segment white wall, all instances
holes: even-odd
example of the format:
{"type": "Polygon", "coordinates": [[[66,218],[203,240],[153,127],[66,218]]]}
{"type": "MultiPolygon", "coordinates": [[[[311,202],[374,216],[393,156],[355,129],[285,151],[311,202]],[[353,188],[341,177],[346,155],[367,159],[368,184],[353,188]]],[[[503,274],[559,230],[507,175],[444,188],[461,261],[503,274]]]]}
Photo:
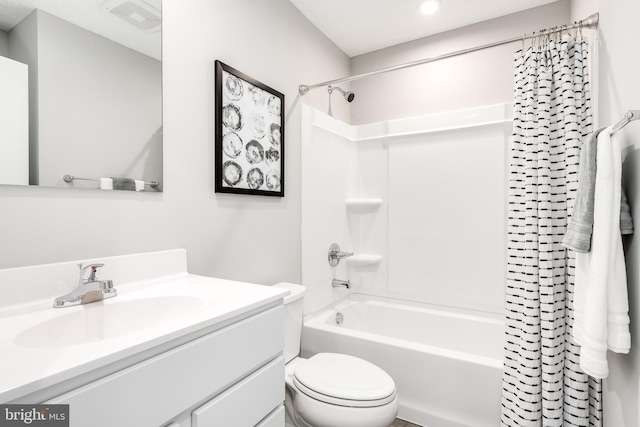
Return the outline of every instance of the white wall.
{"type": "MultiPolygon", "coordinates": [[[[352,109],[352,125],[430,114],[509,102],[513,101],[513,52],[521,46],[514,43],[411,68],[392,72],[352,82],[351,87],[356,95],[352,109]]],[[[551,4],[451,31],[352,58],[352,74],[359,74],[491,43],[552,26],[565,24],[570,21],[569,0],[563,0],[551,4]]]]}
{"type": "MultiPolygon", "coordinates": [[[[598,84],[599,96],[598,106],[600,126],[606,126],[616,123],[628,109],[640,109],[640,51],[637,47],[640,31],[637,20],[640,15],[640,3],[636,0],[619,0],[614,2],[606,0],[572,0],[572,19],[579,19],[595,12],[600,12],[598,84]]],[[[627,355],[608,353],[610,374],[604,385],[604,425],[619,427],[640,427],[640,242],[637,235],[624,237],[630,308],[632,343],[631,352],[627,355]]],[[[640,231],[640,139],[640,122],[631,123],[616,135],[623,140],[623,183],[629,202],[637,233],[640,231]]]]}
{"type": "MultiPolygon", "coordinates": [[[[349,74],[349,59],[316,29],[286,0],[259,2],[248,0],[166,0],[163,7],[164,193],[143,194],[10,186],[0,186],[0,268],[185,247],[188,253],[189,271],[194,273],[266,284],[282,281],[300,282],[300,100],[297,90],[300,83],[326,80],[334,76],[349,74]],[[286,198],[215,194],[213,190],[214,99],[214,62],[217,58],[285,94],[286,144],[286,198]]],[[[304,101],[326,109],[326,97],[309,94],[304,101]]],[[[334,114],[348,122],[348,111],[334,108],[334,114]]]]}

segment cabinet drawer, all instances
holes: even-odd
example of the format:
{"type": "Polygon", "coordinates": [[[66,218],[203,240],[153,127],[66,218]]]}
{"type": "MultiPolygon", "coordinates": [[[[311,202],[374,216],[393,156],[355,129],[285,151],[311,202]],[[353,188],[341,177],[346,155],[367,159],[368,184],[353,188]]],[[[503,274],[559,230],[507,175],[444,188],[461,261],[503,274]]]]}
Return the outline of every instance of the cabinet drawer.
{"type": "Polygon", "coordinates": [[[192,427],[241,427],[254,426],[258,423],[274,409],[284,401],[285,392],[284,375],[284,358],[281,356],[223,393],[197,409],[192,414],[192,427]]]}
{"type": "Polygon", "coordinates": [[[285,427],[285,409],[283,404],[276,409],[268,416],[257,425],[255,427],[285,427]]]}
{"type": "Polygon", "coordinates": [[[278,306],[241,321],[99,380],[57,397],[45,403],[70,405],[70,427],[111,427],[119,425],[134,425],[139,427],[164,425],[167,421],[196,404],[221,392],[282,352],[283,340],[283,306],[278,306]]]}

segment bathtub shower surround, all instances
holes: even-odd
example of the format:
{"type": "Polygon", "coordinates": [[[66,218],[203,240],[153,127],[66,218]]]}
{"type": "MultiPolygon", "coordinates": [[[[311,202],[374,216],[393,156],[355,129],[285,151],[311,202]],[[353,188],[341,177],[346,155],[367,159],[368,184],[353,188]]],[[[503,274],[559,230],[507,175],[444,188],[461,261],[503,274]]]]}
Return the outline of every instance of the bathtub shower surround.
{"type": "Polygon", "coordinates": [[[503,381],[502,426],[542,425],[551,426],[602,426],[602,386],[600,381],[587,376],[579,367],[579,347],[570,335],[573,322],[575,267],[574,254],[561,245],[576,196],[580,141],[593,131],[587,65],[588,43],[584,40],[565,37],[560,42],[552,41],[515,54],[516,75],[513,138],[510,153],[508,244],[508,272],[507,276],[505,364],[503,381]]]}
{"type": "Polygon", "coordinates": [[[303,107],[302,168],[303,191],[302,210],[302,278],[307,290],[305,313],[311,313],[305,321],[302,349],[307,356],[324,351],[335,351],[365,358],[389,372],[397,383],[400,400],[399,417],[422,425],[493,427],[500,416],[500,382],[502,371],[504,312],[504,283],[506,259],[506,148],[511,129],[511,105],[496,105],[467,110],[359,126],[348,126],[314,109],[303,107]],[[333,267],[327,266],[327,246],[338,241],[343,250],[355,253],[333,267]],[[331,287],[336,279],[349,281],[351,288],[331,287]],[[369,295],[355,301],[351,292],[369,295]],[[330,308],[336,300],[340,309],[330,308]]]}
{"type": "Polygon", "coordinates": [[[349,279],[354,291],[439,305],[498,313],[504,313],[504,282],[506,258],[506,148],[511,129],[511,104],[500,104],[467,110],[358,126],[349,126],[311,108],[302,106],[302,279],[309,296],[305,301],[305,312],[309,313],[325,307],[342,296],[342,290],[331,290],[332,279],[349,279]],[[327,267],[326,250],[334,241],[353,255],[334,267],[327,267]]]}

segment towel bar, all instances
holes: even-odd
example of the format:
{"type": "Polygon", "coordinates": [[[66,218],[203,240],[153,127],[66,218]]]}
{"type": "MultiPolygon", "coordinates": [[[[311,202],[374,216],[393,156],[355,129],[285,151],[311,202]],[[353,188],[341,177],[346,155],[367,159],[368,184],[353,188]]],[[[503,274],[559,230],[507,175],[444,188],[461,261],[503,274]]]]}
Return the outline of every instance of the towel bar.
{"type": "MultiPolygon", "coordinates": [[[[68,183],[70,183],[75,180],[82,180],[87,181],[98,182],[100,181],[96,179],[86,178],[76,177],[72,175],[68,174],[67,174],[63,176],[63,180],[68,183]]],[[[155,181],[151,181],[149,182],[145,181],[144,183],[149,186],[153,188],[159,187],[159,183],[155,181]]]]}
{"type": "Polygon", "coordinates": [[[640,119],[640,110],[630,110],[625,113],[623,117],[612,129],[611,134],[613,134],[625,127],[626,125],[632,121],[640,119]]]}

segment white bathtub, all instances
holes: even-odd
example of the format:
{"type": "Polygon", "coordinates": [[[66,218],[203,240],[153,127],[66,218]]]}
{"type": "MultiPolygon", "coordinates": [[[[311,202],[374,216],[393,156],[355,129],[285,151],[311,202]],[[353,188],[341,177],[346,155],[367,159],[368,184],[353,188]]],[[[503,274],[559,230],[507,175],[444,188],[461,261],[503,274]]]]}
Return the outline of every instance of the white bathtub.
{"type": "Polygon", "coordinates": [[[426,427],[494,427],[499,425],[500,415],[504,321],[501,315],[460,310],[358,294],[351,294],[321,312],[305,316],[302,337],[302,353],[305,358],[319,352],[337,352],[357,356],[377,364],[394,378],[400,399],[399,417],[426,427]],[[343,321],[340,325],[336,324],[336,313],[342,313],[343,321]]]}

